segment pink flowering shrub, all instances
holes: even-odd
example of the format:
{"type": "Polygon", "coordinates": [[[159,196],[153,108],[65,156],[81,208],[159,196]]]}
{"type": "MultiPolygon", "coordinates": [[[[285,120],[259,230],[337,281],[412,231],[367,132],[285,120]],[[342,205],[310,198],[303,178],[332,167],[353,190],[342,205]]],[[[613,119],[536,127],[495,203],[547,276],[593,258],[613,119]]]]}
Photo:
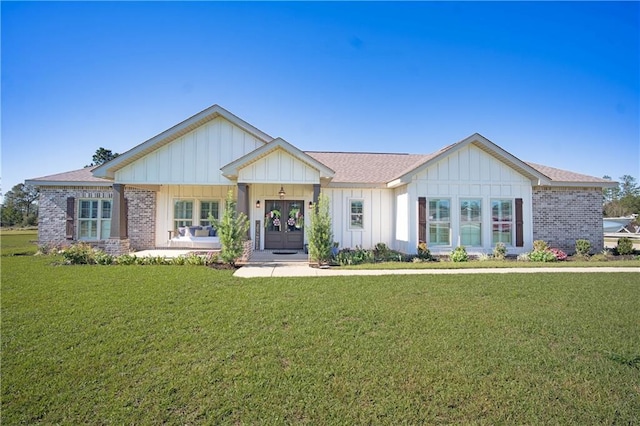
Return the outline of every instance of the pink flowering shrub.
{"type": "Polygon", "coordinates": [[[567,259],[567,254],[562,251],[562,250],[555,248],[550,248],[549,251],[555,256],[558,261],[563,261],[567,259]]]}

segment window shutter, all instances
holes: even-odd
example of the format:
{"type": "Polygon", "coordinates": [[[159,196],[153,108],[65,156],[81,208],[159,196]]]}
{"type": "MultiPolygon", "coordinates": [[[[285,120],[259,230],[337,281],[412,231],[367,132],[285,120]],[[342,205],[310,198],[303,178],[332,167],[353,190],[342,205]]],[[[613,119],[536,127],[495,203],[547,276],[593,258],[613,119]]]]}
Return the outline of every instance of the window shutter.
{"type": "Polygon", "coordinates": [[[523,234],[523,198],[516,198],[515,203],[515,210],[516,232],[516,247],[524,247],[523,234]]]}
{"type": "Polygon", "coordinates": [[[426,242],[427,215],[426,212],[426,197],[418,197],[418,235],[419,241],[426,242]]]}
{"type": "Polygon", "coordinates": [[[75,203],[75,197],[67,197],[66,216],[66,239],[73,240],[74,228],[75,203]]]}

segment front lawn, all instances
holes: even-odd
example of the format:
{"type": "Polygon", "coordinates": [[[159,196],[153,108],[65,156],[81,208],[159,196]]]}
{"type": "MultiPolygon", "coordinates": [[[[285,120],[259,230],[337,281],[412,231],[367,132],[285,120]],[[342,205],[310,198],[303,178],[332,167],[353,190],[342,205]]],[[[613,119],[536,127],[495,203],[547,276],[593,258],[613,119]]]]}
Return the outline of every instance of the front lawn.
{"type": "Polygon", "coordinates": [[[51,266],[52,257],[2,257],[2,424],[210,424],[225,423],[283,424],[288,423],[337,424],[501,423],[506,424],[632,424],[640,422],[640,277],[635,273],[408,276],[236,279],[230,271],[184,266],[51,266]]]}

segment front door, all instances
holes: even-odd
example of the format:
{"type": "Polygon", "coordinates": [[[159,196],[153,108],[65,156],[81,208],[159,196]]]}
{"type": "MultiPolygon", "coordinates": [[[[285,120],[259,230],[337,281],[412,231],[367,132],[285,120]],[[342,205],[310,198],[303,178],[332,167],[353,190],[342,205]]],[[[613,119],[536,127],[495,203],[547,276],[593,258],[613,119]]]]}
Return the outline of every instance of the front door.
{"type": "Polygon", "coordinates": [[[303,248],[304,234],[304,201],[300,200],[265,200],[265,249],[289,249],[298,250],[303,248]]]}

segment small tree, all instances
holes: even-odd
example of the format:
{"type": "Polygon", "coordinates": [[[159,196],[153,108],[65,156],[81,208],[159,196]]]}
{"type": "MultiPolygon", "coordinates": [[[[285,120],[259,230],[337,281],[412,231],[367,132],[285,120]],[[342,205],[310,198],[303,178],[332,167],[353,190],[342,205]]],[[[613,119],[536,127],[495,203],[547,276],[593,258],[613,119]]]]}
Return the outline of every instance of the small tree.
{"type": "Polygon", "coordinates": [[[332,255],[333,238],[331,218],[329,208],[329,200],[327,196],[321,193],[319,196],[318,201],[311,210],[311,221],[309,229],[309,252],[311,260],[320,264],[324,264],[328,263],[332,255]]]}
{"type": "Polygon", "coordinates": [[[92,158],[92,163],[85,167],[98,166],[112,160],[120,155],[119,153],[114,153],[110,150],[100,147],[96,151],[92,158]]]}
{"type": "Polygon", "coordinates": [[[226,202],[226,207],[220,220],[218,220],[209,215],[209,219],[218,232],[222,246],[220,257],[226,263],[235,266],[236,260],[242,256],[244,247],[244,243],[247,239],[247,234],[249,227],[249,221],[247,217],[244,213],[237,213],[236,208],[236,202],[233,197],[233,192],[230,190],[227,195],[226,202]]]}

